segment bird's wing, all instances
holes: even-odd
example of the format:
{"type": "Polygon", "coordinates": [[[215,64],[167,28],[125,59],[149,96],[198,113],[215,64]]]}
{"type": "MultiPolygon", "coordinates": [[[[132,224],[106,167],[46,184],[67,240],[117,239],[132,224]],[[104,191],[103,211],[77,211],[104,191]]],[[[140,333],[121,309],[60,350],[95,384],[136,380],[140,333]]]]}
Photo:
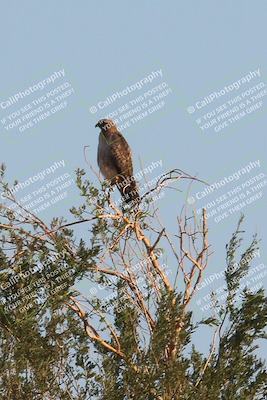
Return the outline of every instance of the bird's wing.
{"type": "Polygon", "coordinates": [[[110,151],[112,158],[119,175],[121,175],[125,177],[132,176],[133,174],[133,170],[131,150],[130,147],[124,137],[118,132],[117,131],[115,140],[110,143],[110,151]]]}

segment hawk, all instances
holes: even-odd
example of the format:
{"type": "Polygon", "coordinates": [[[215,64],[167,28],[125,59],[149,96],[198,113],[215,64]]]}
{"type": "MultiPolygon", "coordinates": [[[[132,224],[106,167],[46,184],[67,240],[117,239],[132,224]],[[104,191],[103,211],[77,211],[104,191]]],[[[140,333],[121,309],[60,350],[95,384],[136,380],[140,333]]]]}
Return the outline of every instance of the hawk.
{"type": "Polygon", "coordinates": [[[136,182],[133,176],[133,167],[130,147],[124,137],[118,130],[114,122],[108,119],[102,119],[94,126],[100,128],[97,161],[101,172],[105,179],[109,180],[111,185],[116,185],[120,192],[126,203],[137,202],[140,200],[137,187],[136,182]]]}

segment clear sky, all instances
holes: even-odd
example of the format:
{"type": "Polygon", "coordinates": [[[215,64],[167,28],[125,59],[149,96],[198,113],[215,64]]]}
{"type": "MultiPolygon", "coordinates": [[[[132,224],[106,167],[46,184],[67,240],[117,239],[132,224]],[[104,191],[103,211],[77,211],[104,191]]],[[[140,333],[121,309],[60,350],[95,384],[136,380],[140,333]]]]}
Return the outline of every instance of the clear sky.
{"type": "MultiPolygon", "coordinates": [[[[204,187],[198,184],[191,189],[191,204],[197,209],[213,201],[218,205],[234,198],[229,192],[240,183],[252,186],[247,180],[266,172],[266,98],[263,90],[267,75],[266,42],[266,21],[267,3],[263,0],[253,1],[243,0],[230,1],[154,0],[99,0],[17,1],[1,2],[1,17],[0,31],[2,40],[0,69],[1,75],[0,107],[1,160],[7,164],[9,178],[24,181],[63,159],[66,166],[50,174],[56,177],[66,172],[73,176],[77,167],[88,169],[88,175],[92,176],[84,159],[83,146],[88,145],[87,156],[95,167],[98,133],[94,126],[98,119],[116,111],[124,122],[130,121],[122,131],[132,147],[136,172],[140,169],[140,159],[144,166],[162,160],[162,167],[155,168],[150,177],[177,167],[210,183],[220,182],[225,178],[233,179],[228,183],[222,183],[211,194],[200,194],[204,187]],[[52,112],[50,116],[34,122],[32,127],[24,127],[32,118],[25,118],[14,128],[6,129],[8,116],[12,122],[18,120],[10,115],[21,110],[20,118],[28,112],[20,109],[67,81],[70,92],[61,108],[52,112]],[[135,116],[140,114],[134,107],[144,103],[137,96],[147,96],[146,100],[160,93],[167,90],[160,100],[154,98],[155,112],[151,105],[144,105],[150,112],[139,120],[122,117],[126,103],[135,116]],[[209,129],[204,129],[204,123],[227,111],[231,113],[209,129]],[[36,88],[27,95],[26,90],[52,76],[56,79],[53,83],[46,82],[44,89],[36,88]],[[245,102],[245,116],[233,109],[234,97],[236,103],[245,102]],[[122,90],[127,90],[110,104],[103,103],[107,98],[122,90]],[[7,107],[7,100],[22,92],[22,98],[7,107]],[[164,83],[163,87],[153,94],[147,92],[164,83]],[[128,89],[141,81],[142,88],[128,89]],[[64,77],[52,74],[64,70],[64,77]],[[250,171],[241,172],[242,168],[250,165],[250,171]],[[262,90],[262,95],[252,100],[251,95],[258,95],[262,90]],[[208,95],[217,92],[213,101],[208,95]],[[227,107],[219,109],[228,100],[227,107]],[[221,129],[226,120],[228,125],[221,129]],[[242,115],[230,121],[237,114],[242,115]],[[148,83],[143,78],[152,79],[148,83]]],[[[262,239],[261,255],[253,264],[266,263],[266,185],[252,193],[263,193],[241,209],[246,215],[245,226],[247,242],[250,234],[257,232],[262,239]]],[[[210,240],[215,253],[206,276],[222,270],[224,266],[224,248],[241,213],[237,209],[219,222],[210,217],[210,240]]],[[[175,217],[185,200],[185,193],[168,192],[158,203],[167,226],[174,231],[175,217]]],[[[72,184],[65,198],[41,212],[39,216],[47,220],[58,215],[68,216],[68,210],[77,200],[77,192],[72,184]]],[[[26,194],[42,185],[40,181],[21,193],[26,194]]],[[[194,307],[201,318],[206,315],[196,303],[194,307]]],[[[197,339],[201,348],[205,350],[205,337],[197,339]]],[[[266,276],[260,281],[266,286],[266,276]]],[[[221,282],[217,281],[213,287],[219,287],[221,282]]],[[[56,106],[50,103],[50,111],[56,106]]],[[[49,100],[55,98],[51,92],[49,100]]]]}

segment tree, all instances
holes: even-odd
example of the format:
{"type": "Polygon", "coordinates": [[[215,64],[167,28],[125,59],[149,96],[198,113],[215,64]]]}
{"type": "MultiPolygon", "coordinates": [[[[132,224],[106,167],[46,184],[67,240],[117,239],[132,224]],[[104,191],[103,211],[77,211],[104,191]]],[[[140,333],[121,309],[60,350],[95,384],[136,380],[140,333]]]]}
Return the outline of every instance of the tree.
{"type": "Polygon", "coordinates": [[[266,325],[266,299],[262,289],[252,293],[246,288],[240,293],[241,281],[249,270],[253,253],[258,249],[259,240],[254,236],[249,247],[241,251],[242,243],[241,218],[226,248],[226,303],[219,305],[215,297],[213,315],[195,323],[190,306],[209,262],[211,250],[208,240],[208,229],[205,209],[198,220],[194,214],[188,216],[184,207],[178,218],[178,235],[173,238],[162,224],[153,205],[153,194],[161,191],[172,181],[193,178],[176,169],[162,176],[153,188],[143,196],[141,206],[126,208],[113,202],[110,188],[103,182],[100,190],[86,179],[82,170],[77,170],[77,183],[83,204],[71,210],[74,220],[53,219],[49,226],[18,202],[11,187],[5,181],[5,167],[1,168],[1,185],[6,197],[0,209],[1,246],[0,323],[0,346],[1,352],[0,373],[0,393],[3,400],[56,400],[61,399],[142,400],[203,399],[208,400],[263,399],[267,396],[266,368],[255,352],[259,339],[263,338],[266,325]],[[202,355],[192,343],[192,334],[198,331],[204,323],[214,332],[209,354],[202,355]],[[87,278],[89,292],[83,295],[73,286],[87,278]],[[74,228],[82,225],[87,228],[85,237],[78,239],[74,228]],[[166,260],[167,252],[175,265],[175,276],[171,276],[166,260]]]}

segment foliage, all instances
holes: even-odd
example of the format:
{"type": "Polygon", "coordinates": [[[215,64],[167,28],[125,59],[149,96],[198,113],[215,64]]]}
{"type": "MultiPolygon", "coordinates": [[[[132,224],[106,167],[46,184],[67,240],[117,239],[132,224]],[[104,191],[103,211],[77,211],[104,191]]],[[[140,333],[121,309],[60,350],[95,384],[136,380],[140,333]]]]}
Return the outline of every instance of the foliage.
{"type": "Polygon", "coordinates": [[[77,184],[81,194],[82,205],[70,209],[75,221],[68,222],[56,217],[49,226],[18,203],[4,179],[4,165],[1,171],[2,187],[6,197],[0,208],[1,247],[0,302],[0,394],[2,400],[87,400],[91,399],[112,400],[173,400],[177,399],[222,400],[254,400],[267,398],[266,369],[255,351],[266,327],[266,298],[262,289],[253,293],[246,288],[240,293],[241,281],[249,271],[254,253],[258,248],[258,239],[253,237],[250,245],[239,255],[242,242],[241,219],[226,248],[226,267],[225,274],[227,298],[223,306],[215,303],[215,314],[194,324],[190,304],[209,260],[209,250],[205,210],[200,221],[182,214],[178,217],[179,235],[175,245],[165,229],[161,227],[149,198],[143,201],[143,207],[126,209],[121,205],[113,204],[109,186],[103,184],[99,190],[84,178],[84,171],[77,170],[77,184]],[[209,354],[202,355],[192,343],[192,337],[204,324],[214,333],[209,354]],[[171,275],[164,260],[167,245],[177,262],[175,273],[171,275]],[[88,290],[83,294],[76,289],[79,281],[87,282],[88,290]],[[86,234],[82,239],[77,238],[75,228],[82,225],[86,234]],[[195,253],[190,252],[185,246],[186,238],[194,244],[195,253]]]}

